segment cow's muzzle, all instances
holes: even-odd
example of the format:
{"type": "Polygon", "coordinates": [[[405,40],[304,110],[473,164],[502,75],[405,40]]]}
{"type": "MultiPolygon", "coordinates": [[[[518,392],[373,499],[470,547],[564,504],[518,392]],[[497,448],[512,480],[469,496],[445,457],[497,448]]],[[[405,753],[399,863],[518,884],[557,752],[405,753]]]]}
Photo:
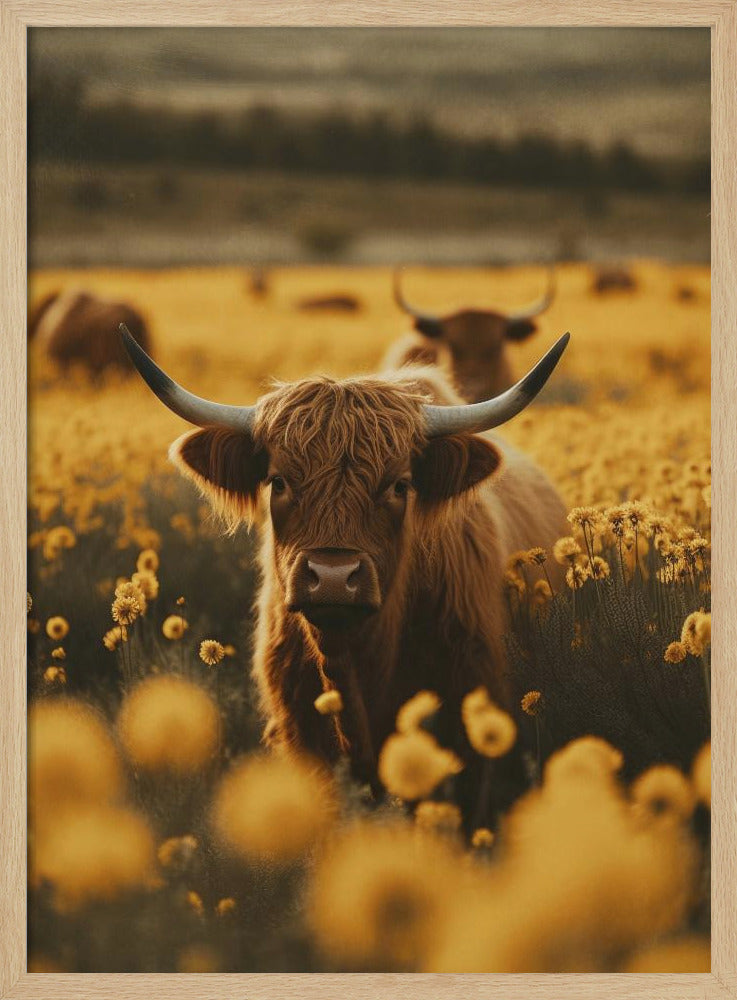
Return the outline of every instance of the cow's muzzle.
{"type": "Polygon", "coordinates": [[[288,585],[287,604],[289,610],[303,613],[310,622],[321,627],[348,626],[361,617],[378,610],[381,604],[380,588],[374,563],[368,555],[355,550],[332,548],[304,550],[298,556],[288,585]]]}

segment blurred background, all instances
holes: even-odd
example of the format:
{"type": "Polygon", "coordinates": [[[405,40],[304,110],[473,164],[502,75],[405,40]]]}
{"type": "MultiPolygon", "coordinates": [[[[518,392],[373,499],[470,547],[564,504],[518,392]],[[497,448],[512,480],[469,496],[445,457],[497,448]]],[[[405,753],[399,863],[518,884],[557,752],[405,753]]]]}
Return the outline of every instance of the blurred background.
{"type": "Polygon", "coordinates": [[[106,29],[31,29],[29,40],[29,262],[36,267],[327,262],[365,265],[403,262],[494,265],[558,257],[569,261],[654,257],[679,263],[709,260],[710,59],[708,29],[450,29],[132,28],[106,29]]]}

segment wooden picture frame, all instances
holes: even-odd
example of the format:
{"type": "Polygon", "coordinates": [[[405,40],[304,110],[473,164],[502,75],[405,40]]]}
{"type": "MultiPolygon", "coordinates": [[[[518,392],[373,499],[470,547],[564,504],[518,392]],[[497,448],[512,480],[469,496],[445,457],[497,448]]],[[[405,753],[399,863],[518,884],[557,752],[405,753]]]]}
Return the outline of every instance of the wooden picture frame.
{"type": "Polygon", "coordinates": [[[0,609],[3,663],[0,787],[2,845],[0,997],[87,998],[185,998],[241,996],[254,1000],[276,997],[365,998],[402,992],[413,997],[537,996],[674,998],[692,1000],[737,994],[737,673],[733,652],[737,645],[737,617],[732,598],[737,582],[737,543],[734,505],[737,464],[737,224],[737,0],[643,0],[639,5],[616,0],[518,2],[457,0],[453,5],[434,0],[362,3],[270,0],[183,0],[174,7],[157,0],[120,0],[115,6],[94,0],[0,0],[0,97],[3,127],[0,232],[0,376],[3,385],[0,399],[3,470],[0,534],[3,545],[4,588],[0,609]],[[437,25],[577,26],[699,26],[711,29],[712,73],[712,290],[712,419],[715,474],[713,497],[714,520],[713,773],[712,973],[699,975],[331,975],[226,974],[164,975],[27,974],[26,969],[26,728],[25,638],[26,342],[26,31],[34,26],[198,25],[426,26],[437,25]]]}

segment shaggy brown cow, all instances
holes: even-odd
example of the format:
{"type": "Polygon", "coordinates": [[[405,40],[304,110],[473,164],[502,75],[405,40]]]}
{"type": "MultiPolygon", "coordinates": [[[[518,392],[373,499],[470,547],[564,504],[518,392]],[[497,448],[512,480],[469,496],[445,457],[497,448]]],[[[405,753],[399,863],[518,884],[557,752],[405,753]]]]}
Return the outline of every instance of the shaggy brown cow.
{"type": "Polygon", "coordinates": [[[232,526],[258,519],[263,535],[257,635],[253,674],[259,689],[270,741],[333,761],[347,745],[357,773],[375,779],[375,753],[392,730],[398,708],[421,688],[437,691],[444,702],[443,741],[470,757],[460,721],[461,698],[482,683],[502,705],[509,700],[503,637],[508,624],[502,581],[506,558],[513,550],[551,544],[564,530],[564,508],[552,485],[532,462],[500,439],[479,434],[519,414],[543,386],[568,343],[567,333],[520,383],[497,398],[474,405],[460,404],[437,369],[418,369],[338,381],[322,377],[279,386],[252,406],[226,406],[201,399],[180,388],[125,334],[125,343],[142,377],[170,410],[204,429],[187,432],[172,445],[170,456],[232,526]],[[342,691],[346,704],[341,729],[315,711],[314,698],[333,685],[342,691]]]}
{"type": "Polygon", "coordinates": [[[122,302],[105,300],[83,291],[54,292],[42,299],[30,313],[28,323],[28,339],[37,341],[47,355],[64,368],[76,363],[84,366],[96,377],[111,368],[129,375],[134,372],[128,356],[114,332],[121,323],[125,324],[142,347],[151,352],[151,340],[145,320],[134,308],[122,302]]]}
{"type": "Polygon", "coordinates": [[[394,274],[394,298],[400,308],[413,317],[415,330],[391,346],[384,359],[383,368],[390,370],[409,364],[438,364],[450,373],[461,395],[473,403],[498,394],[511,385],[513,378],[507,351],[507,343],[525,340],[538,329],[532,320],[545,311],[553,301],[555,290],[555,271],[551,268],[546,292],[540,300],[526,309],[513,313],[503,313],[491,310],[465,309],[443,316],[438,316],[420,311],[409,304],[402,294],[399,271],[394,274]]]}

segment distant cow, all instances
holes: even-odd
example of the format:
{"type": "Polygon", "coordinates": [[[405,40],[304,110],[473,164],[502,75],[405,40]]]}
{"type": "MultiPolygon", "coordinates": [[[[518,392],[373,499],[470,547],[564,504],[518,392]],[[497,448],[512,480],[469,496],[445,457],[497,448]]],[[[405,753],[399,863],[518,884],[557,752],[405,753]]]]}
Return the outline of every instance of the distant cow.
{"type": "Polygon", "coordinates": [[[414,319],[414,332],[403,337],[388,350],[382,367],[390,370],[409,364],[438,364],[451,373],[456,386],[464,399],[474,402],[490,398],[512,385],[513,377],[507,353],[507,343],[526,340],[537,328],[533,320],[549,307],[555,295],[555,274],[551,267],[547,290],[541,299],[526,309],[511,314],[492,310],[464,309],[441,316],[421,311],[410,305],[402,293],[399,271],[394,274],[394,295],[397,305],[414,319]]]}
{"type": "Polygon", "coordinates": [[[360,301],[356,296],[349,294],[336,294],[332,295],[319,296],[304,298],[298,301],[297,308],[303,311],[319,311],[348,312],[352,313],[360,311],[361,305],[360,301]]]}
{"type": "Polygon", "coordinates": [[[261,299],[266,297],[269,292],[270,280],[269,271],[264,267],[254,267],[247,273],[247,286],[251,296],[256,299],[261,299]]]}
{"type": "Polygon", "coordinates": [[[437,691],[445,704],[437,725],[444,741],[469,759],[469,776],[477,765],[465,741],[460,716],[461,698],[480,684],[500,703],[510,705],[503,638],[509,626],[502,582],[506,559],[514,550],[551,545],[564,529],[564,507],[551,483],[531,461],[501,440],[481,433],[511,419],[531,402],[550,376],[568,341],[565,334],[522,381],[500,396],[473,406],[460,403],[436,367],[339,380],[318,376],[278,387],[252,406],[230,406],[204,401],[178,386],[124,333],[126,345],[142,377],[171,411],[204,429],[187,432],[171,446],[170,457],[232,525],[258,520],[263,536],[257,636],[253,671],[272,743],[333,761],[347,745],[357,775],[376,782],[375,754],[392,730],[398,708],[421,688],[437,691]],[[333,685],[344,694],[340,727],[314,710],[314,698],[333,685]]]}
{"type": "Polygon", "coordinates": [[[123,302],[102,299],[85,291],[54,292],[44,297],[30,313],[28,323],[28,339],[37,342],[48,356],[64,368],[77,363],[84,366],[96,377],[108,370],[116,369],[125,374],[132,374],[133,370],[116,330],[121,323],[125,324],[142,347],[151,352],[151,340],[145,320],[137,310],[123,302]]]}
{"type": "Polygon", "coordinates": [[[612,267],[600,267],[595,273],[591,288],[594,294],[601,295],[612,291],[629,292],[635,291],[637,286],[635,279],[631,272],[627,268],[611,266],[612,267]]]}

